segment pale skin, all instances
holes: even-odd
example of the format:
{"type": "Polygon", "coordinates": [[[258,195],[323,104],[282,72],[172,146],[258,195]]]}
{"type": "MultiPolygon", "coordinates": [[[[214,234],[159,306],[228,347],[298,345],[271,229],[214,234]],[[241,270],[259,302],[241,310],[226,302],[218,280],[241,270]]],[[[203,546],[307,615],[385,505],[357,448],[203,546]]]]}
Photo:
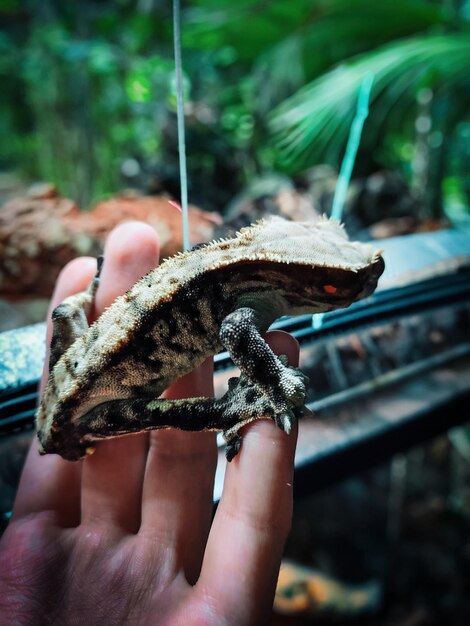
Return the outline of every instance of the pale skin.
{"type": "MultiPolygon", "coordinates": [[[[141,625],[256,625],[268,622],[284,543],[291,524],[293,463],[297,432],[286,435],[269,420],[261,420],[245,428],[241,453],[228,465],[221,500],[213,517],[212,493],[217,451],[214,433],[190,433],[170,429],[112,439],[99,443],[94,454],[81,462],[68,462],[56,455],[39,456],[35,440],[30,450],[17,493],[12,519],[0,543],[0,623],[30,625],[46,624],[141,625]]],[[[153,229],[136,221],[116,228],[108,238],[101,282],[97,294],[95,316],[158,262],[158,243],[153,229]]],[[[52,308],[66,297],[85,289],[96,271],[96,260],[84,257],[71,262],[59,276],[52,302],[52,308]]],[[[169,398],[212,395],[212,365],[210,361],[176,383],[167,392],[169,398]]],[[[293,338],[283,332],[268,333],[268,341],[275,352],[287,354],[292,365],[298,360],[298,346],[293,338]]]]}

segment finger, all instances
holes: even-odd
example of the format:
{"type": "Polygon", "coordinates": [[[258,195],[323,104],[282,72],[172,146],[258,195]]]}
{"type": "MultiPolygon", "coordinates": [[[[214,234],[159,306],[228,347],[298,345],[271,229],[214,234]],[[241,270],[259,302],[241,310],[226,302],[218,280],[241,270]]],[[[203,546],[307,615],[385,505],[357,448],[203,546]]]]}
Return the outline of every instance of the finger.
{"type": "MultiPolygon", "coordinates": [[[[141,533],[156,538],[165,550],[173,548],[176,556],[174,563],[175,569],[183,569],[189,582],[194,583],[199,574],[213,511],[213,486],[217,455],[215,434],[210,432],[185,432],[174,429],[151,432],[148,459],[144,483],[141,533]]],[[[178,398],[213,395],[213,361],[209,358],[204,364],[175,383],[166,393],[165,397],[178,398]]]]}
{"type": "MultiPolygon", "coordinates": [[[[232,623],[264,623],[271,608],[283,547],[291,523],[293,466],[297,429],[288,436],[268,420],[261,420],[247,427],[240,453],[227,468],[222,495],[209,537],[198,587],[202,590],[209,590],[211,595],[220,599],[224,612],[232,623]],[[239,598],[246,598],[242,604],[239,598]]],[[[276,331],[267,335],[267,341],[276,352],[287,354],[291,363],[298,362],[298,343],[287,334],[276,331]]]]}
{"type": "MultiPolygon", "coordinates": [[[[84,461],[82,475],[82,524],[112,525],[122,532],[136,532],[140,524],[141,500],[142,484],[148,445],[148,437],[145,432],[140,434],[106,440],[97,444],[95,453],[84,461]]],[[[119,225],[110,235],[105,246],[105,258],[96,299],[96,312],[98,316],[119,295],[125,292],[142,276],[158,264],[158,242],[154,230],[145,224],[134,222],[119,225]]]]}
{"type": "MultiPolygon", "coordinates": [[[[26,460],[18,490],[13,513],[13,519],[40,511],[52,511],[56,513],[58,522],[65,526],[73,526],[79,523],[81,463],[72,463],[65,461],[57,455],[51,455],[39,456],[36,438],[35,436],[26,460]]],[[[86,289],[96,272],[96,260],[91,258],[80,258],[69,263],[63,270],[59,276],[49,309],[47,329],[47,351],[41,389],[47,381],[49,348],[52,330],[51,317],[52,310],[67,297],[86,289]]]]}

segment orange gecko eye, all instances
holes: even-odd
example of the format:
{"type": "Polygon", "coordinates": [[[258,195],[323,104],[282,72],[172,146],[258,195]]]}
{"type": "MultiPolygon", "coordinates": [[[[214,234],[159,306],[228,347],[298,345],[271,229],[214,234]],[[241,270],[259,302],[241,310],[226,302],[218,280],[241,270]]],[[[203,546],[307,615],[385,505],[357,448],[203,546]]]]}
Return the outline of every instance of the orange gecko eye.
{"type": "Polygon", "coordinates": [[[333,294],[337,292],[337,288],[335,286],[329,285],[324,285],[323,288],[324,291],[329,294],[333,294]]]}

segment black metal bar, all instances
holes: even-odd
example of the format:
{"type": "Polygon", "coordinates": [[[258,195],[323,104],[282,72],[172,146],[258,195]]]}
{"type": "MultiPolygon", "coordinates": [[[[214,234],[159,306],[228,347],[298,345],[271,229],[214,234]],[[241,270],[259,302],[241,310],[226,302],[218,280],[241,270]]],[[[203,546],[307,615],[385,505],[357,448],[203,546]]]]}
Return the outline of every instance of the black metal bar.
{"type": "Polygon", "coordinates": [[[332,453],[309,458],[308,462],[296,466],[294,492],[296,496],[307,495],[336,483],[362,471],[383,463],[396,454],[402,452],[442,434],[452,428],[466,423],[470,418],[470,389],[461,391],[452,397],[434,405],[424,408],[382,432],[369,436],[364,436],[361,440],[336,449],[332,453]]]}

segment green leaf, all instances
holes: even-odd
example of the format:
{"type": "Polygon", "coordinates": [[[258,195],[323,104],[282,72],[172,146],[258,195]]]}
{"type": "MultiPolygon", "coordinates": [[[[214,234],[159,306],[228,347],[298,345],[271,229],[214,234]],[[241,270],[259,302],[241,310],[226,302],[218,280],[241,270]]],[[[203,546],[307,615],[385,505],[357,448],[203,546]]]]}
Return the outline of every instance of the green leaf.
{"type": "Polygon", "coordinates": [[[402,119],[414,102],[418,90],[427,87],[437,90],[457,85],[466,86],[466,92],[470,95],[468,76],[470,53],[470,38],[465,34],[449,34],[416,37],[395,42],[359,56],[328,72],[304,87],[274,110],[269,121],[270,130],[285,167],[297,170],[324,158],[332,149],[341,150],[348,132],[360,83],[367,72],[375,76],[370,108],[370,121],[366,124],[365,140],[367,136],[367,124],[390,118],[393,114],[402,119]]]}

